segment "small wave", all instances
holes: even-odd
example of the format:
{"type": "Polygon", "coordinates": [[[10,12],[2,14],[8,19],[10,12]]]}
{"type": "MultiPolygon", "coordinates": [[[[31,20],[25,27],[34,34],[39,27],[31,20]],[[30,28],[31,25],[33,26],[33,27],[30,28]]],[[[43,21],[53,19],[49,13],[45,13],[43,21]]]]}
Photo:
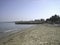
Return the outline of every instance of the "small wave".
{"type": "Polygon", "coordinates": [[[13,31],[17,31],[17,29],[11,29],[13,30],[8,30],[4,31],[4,33],[13,32],[13,31]]]}
{"type": "Polygon", "coordinates": [[[14,30],[6,30],[8,31],[3,31],[6,32],[10,32],[14,30]]]}

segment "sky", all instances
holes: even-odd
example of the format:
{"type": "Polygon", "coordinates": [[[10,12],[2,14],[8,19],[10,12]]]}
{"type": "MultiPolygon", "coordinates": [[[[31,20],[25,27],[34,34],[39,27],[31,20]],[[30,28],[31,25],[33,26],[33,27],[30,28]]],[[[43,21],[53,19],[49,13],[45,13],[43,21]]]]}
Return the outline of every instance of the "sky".
{"type": "Polygon", "coordinates": [[[59,15],[60,17],[60,0],[0,0],[0,21],[15,21],[28,20],[41,19],[41,18],[45,19],[50,17],[55,14],[59,15]]]}

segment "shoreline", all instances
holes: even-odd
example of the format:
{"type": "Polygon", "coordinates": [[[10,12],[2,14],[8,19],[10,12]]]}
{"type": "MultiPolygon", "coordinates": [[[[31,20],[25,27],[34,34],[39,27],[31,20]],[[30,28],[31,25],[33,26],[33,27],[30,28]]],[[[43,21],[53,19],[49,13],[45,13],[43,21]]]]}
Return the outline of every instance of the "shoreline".
{"type": "Polygon", "coordinates": [[[12,32],[7,32],[8,35],[6,35],[0,38],[0,44],[2,41],[3,43],[7,41],[10,40],[11,37],[15,37],[18,33],[21,33],[26,30],[36,26],[36,25],[33,25],[33,26],[27,28],[23,28],[23,29],[15,29],[15,31],[12,31],[12,32]],[[9,39],[6,39],[6,38],[9,38],[9,39]],[[4,39],[5,41],[3,41],[4,39]],[[9,37],[10,37],[10,38],[9,37]]]}
{"type": "Polygon", "coordinates": [[[0,32],[0,40],[2,37],[6,37],[8,33],[8,35],[9,35],[13,33],[15,33],[22,30],[29,28],[32,26],[35,26],[33,25],[23,28],[17,29],[11,29],[0,32]]]}
{"type": "Polygon", "coordinates": [[[41,25],[37,25],[23,30],[8,36],[9,37],[5,37],[8,39],[4,39],[0,42],[1,44],[0,45],[36,45],[34,44],[38,45],[36,44],[41,45],[39,44],[45,45],[43,44],[47,45],[51,45],[49,44],[55,45],[59,45],[60,43],[60,36],[58,35],[60,35],[59,31],[60,33],[60,28],[58,27],[50,26],[43,24],[39,24],[41,25]],[[31,41],[31,42],[30,43],[30,41],[31,41]]]}

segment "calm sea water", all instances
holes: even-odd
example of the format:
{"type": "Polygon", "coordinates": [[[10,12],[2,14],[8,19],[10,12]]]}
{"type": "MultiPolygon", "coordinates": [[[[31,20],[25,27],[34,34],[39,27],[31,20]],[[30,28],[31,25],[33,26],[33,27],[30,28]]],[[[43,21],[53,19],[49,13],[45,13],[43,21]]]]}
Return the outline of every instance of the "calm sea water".
{"type": "Polygon", "coordinates": [[[34,25],[22,25],[20,24],[18,25],[14,23],[0,23],[0,38],[5,37],[10,34],[14,33],[23,29],[28,28],[34,25]]]}
{"type": "Polygon", "coordinates": [[[18,25],[14,23],[0,23],[0,32],[7,32],[19,29],[22,29],[27,28],[33,26],[31,25],[22,25],[20,24],[18,25]]]}

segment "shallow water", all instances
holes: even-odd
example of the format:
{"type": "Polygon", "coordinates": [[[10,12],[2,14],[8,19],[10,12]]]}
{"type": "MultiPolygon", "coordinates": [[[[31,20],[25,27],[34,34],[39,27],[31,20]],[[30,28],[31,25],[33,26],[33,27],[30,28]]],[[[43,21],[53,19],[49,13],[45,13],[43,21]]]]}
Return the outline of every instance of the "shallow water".
{"type": "Polygon", "coordinates": [[[24,25],[20,24],[18,25],[14,23],[0,23],[0,37],[3,37],[1,36],[6,35],[6,33],[16,32],[17,31],[23,29],[28,28],[34,25],[24,25]]]}
{"type": "Polygon", "coordinates": [[[16,29],[28,28],[29,27],[33,25],[22,25],[20,24],[18,25],[14,23],[0,23],[0,34],[2,32],[6,32],[16,29]]]}

